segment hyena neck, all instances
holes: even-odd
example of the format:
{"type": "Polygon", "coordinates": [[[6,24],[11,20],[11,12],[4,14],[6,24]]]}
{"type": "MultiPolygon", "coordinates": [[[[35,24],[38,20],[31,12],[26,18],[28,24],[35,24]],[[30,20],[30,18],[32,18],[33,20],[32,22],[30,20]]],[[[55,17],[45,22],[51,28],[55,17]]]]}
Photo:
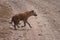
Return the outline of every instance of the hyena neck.
{"type": "Polygon", "coordinates": [[[31,15],[33,14],[28,12],[26,16],[29,18],[31,16],[33,16],[31,15]]]}

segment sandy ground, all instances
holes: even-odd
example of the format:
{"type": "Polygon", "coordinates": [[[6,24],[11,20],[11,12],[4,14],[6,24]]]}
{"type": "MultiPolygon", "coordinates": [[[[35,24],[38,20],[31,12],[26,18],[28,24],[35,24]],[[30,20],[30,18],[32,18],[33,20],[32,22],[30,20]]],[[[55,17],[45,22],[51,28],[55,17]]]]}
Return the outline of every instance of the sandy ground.
{"type": "MultiPolygon", "coordinates": [[[[60,40],[60,0],[0,0],[0,40],[60,40]],[[29,10],[31,10],[32,9],[36,12],[38,16],[36,17],[30,17],[28,20],[28,21],[32,26],[32,28],[30,28],[27,24],[26,27],[22,28],[17,28],[17,30],[14,30],[13,26],[10,24],[9,23],[11,17],[16,14],[22,12],[29,10]]],[[[23,22],[21,22],[21,25],[23,25],[23,22]]]]}

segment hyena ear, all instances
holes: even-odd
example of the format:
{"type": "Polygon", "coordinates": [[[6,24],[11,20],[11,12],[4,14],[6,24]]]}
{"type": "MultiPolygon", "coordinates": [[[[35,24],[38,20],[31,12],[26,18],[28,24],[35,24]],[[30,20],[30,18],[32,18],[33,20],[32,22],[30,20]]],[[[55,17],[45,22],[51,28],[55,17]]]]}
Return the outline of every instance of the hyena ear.
{"type": "Polygon", "coordinates": [[[31,12],[34,12],[34,10],[31,10],[31,12]]]}

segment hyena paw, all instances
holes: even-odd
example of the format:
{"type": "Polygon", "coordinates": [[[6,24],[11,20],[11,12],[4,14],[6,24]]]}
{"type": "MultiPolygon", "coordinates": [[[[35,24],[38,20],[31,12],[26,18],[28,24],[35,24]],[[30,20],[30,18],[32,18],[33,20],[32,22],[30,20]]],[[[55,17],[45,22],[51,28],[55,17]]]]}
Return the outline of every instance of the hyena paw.
{"type": "Polygon", "coordinates": [[[26,26],[22,26],[20,27],[24,27],[26,26]]]}
{"type": "Polygon", "coordinates": [[[16,30],[18,29],[13,29],[16,30]]]}

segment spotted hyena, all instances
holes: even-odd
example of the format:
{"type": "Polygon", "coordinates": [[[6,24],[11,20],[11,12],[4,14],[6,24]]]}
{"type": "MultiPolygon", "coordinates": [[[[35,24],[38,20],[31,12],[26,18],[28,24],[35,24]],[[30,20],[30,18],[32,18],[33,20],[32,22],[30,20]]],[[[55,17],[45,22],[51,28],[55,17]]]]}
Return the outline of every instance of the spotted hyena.
{"type": "Polygon", "coordinates": [[[23,13],[19,13],[19,14],[13,16],[10,23],[14,22],[12,23],[14,23],[14,28],[16,31],[16,26],[19,27],[18,25],[21,20],[24,22],[24,26],[22,26],[22,27],[26,26],[26,22],[28,24],[30,28],[32,28],[30,24],[28,23],[27,19],[31,16],[37,16],[37,14],[33,11],[35,10],[29,10],[31,11],[27,11],[23,13]]]}

